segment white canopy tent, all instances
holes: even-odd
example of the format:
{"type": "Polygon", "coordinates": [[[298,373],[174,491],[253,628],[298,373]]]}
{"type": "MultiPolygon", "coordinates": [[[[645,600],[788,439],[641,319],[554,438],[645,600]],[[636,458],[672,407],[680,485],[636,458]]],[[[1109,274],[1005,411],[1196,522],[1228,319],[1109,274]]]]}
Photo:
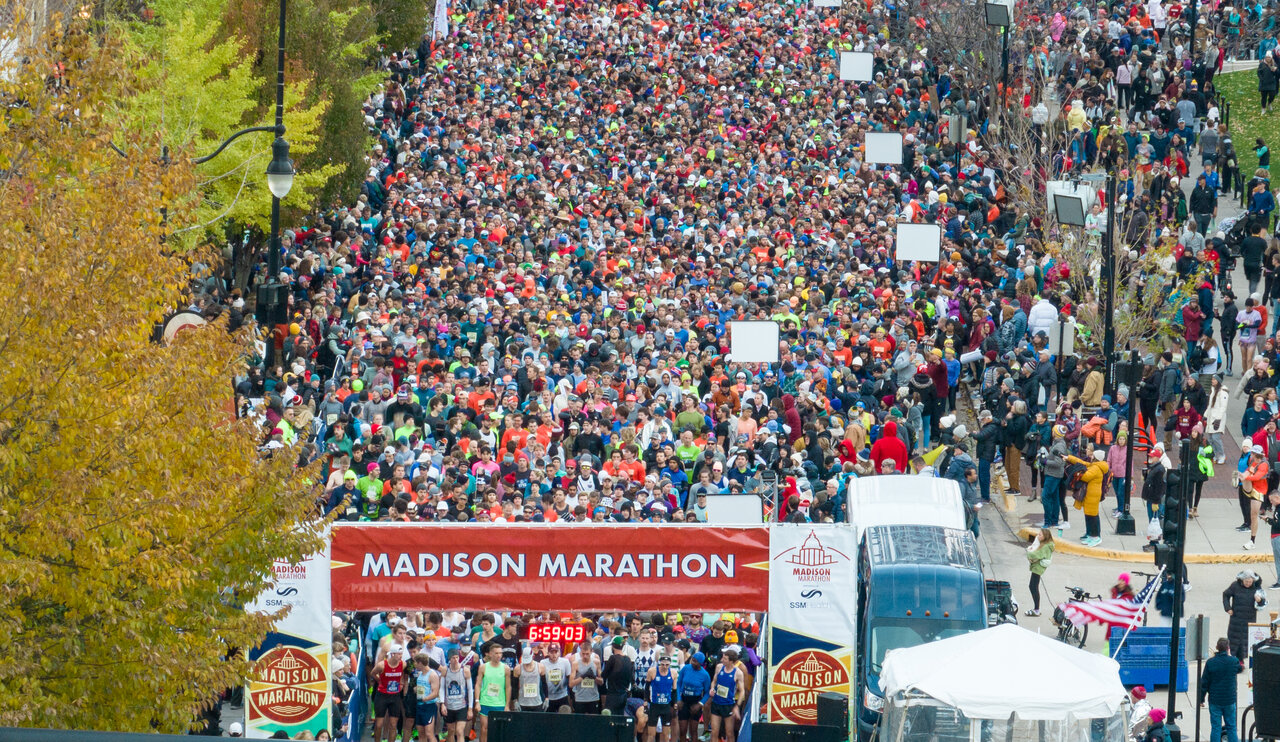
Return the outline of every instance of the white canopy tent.
{"type": "Polygon", "coordinates": [[[1127,694],[1119,678],[1119,666],[1114,660],[1073,647],[1011,624],[1007,624],[918,646],[891,651],[886,658],[881,678],[887,704],[880,735],[889,742],[913,742],[968,739],[1043,742],[1118,742],[1125,739],[1127,694]]]}

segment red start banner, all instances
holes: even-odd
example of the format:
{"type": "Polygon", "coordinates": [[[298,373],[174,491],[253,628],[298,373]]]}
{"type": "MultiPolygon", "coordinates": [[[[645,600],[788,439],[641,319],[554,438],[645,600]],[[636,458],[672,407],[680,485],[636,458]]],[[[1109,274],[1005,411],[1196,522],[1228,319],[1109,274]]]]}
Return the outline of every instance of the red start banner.
{"type": "Polygon", "coordinates": [[[562,525],[373,524],[335,526],[332,530],[331,569],[332,610],[348,611],[421,610],[592,611],[657,611],[661,610],[755,612],[768,611],[769,534],[766,527],[719,527],[684,525],[562,525]]]}

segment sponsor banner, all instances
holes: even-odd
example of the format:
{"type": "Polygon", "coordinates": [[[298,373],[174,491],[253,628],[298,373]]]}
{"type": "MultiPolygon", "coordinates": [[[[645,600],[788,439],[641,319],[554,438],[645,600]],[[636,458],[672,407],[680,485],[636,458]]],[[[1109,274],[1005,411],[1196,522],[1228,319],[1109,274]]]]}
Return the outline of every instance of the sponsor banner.
{"type": "Polygon", "coordinates": [[[297,564],[281,561],[274,563],[275,584],[246,607],[251,612],[273,613],[288,605],[289,613],[249,656],[253,666],[245,702],[246,717],[245,737],[268,738],[281,729],[292,738],[304,730],[314,735],[322,729],[331,729],[331,651],[332,621],[329,552],[325,550],[297,564]]]}
{"type": "Polygon", "coordinates": [[[846,524],[777,524],[770,529],[770,631],[768,653],[771,694],[768,710],[769,721],[802,724],[816,724],[816,698],[820,693],[833,692],[849,695],[853,710],[853,654],[856,626],[856,529],[846,524]]]}
{"type": "Polygon", "coordinates": [[[583,524],[569,527],[544,524],[490,525],[480,529],[466,524],[376,525],[335,525],[332,543],[332,598],[334,610],[363,611],[404,610],[611,611],[653,611],[662,610],[760,612],[768,609],[769,531],[764,527],[735,527],[583,524]]]}

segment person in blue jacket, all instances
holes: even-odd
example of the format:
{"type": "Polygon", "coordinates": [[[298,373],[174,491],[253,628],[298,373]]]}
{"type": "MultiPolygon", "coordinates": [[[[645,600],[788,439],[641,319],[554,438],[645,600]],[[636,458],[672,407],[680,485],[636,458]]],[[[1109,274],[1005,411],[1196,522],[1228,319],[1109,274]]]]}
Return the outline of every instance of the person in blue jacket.
{"type": "Polygon", "coordinates": [[[690,662],[679,670],[676,688],[676,698],[677,740],[697,739],[699,721],[702,716],[702,710],[709,698],[711,683],[710,674],[702,667],[707,657],[701,652],[697,652],[690,658],[690,662]]]}
{"type": "Polygon", "coordinates": [[[1230,655],[1230,644],[1227,638],[1218,638],[1216,645],[1216,654],[1205,663],[1198,685],[1198,703],[1203,707],[1207,699],[1211,730],[1209,738],[1215,742],[1220,742],[1223,730],[1227,732],[1227,742],[1238,742],[1236,726],[1238,660],[1230,655]]]}

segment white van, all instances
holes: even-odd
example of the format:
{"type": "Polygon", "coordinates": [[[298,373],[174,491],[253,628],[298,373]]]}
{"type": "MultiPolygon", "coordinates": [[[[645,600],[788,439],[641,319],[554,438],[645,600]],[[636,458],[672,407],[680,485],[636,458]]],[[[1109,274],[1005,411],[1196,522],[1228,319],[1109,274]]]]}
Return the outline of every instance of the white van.
{"type": "Polygon", "coordinates": [[[864,530],[878,526],[909,525],[936,526],[963,530],[967,528],[965,507],[958,483],[951,480],[925,475],[898,474],[866,477],[850,480],[846,504],[848,519],[856,528],[856,537],[860,544],[864,530]]]}

